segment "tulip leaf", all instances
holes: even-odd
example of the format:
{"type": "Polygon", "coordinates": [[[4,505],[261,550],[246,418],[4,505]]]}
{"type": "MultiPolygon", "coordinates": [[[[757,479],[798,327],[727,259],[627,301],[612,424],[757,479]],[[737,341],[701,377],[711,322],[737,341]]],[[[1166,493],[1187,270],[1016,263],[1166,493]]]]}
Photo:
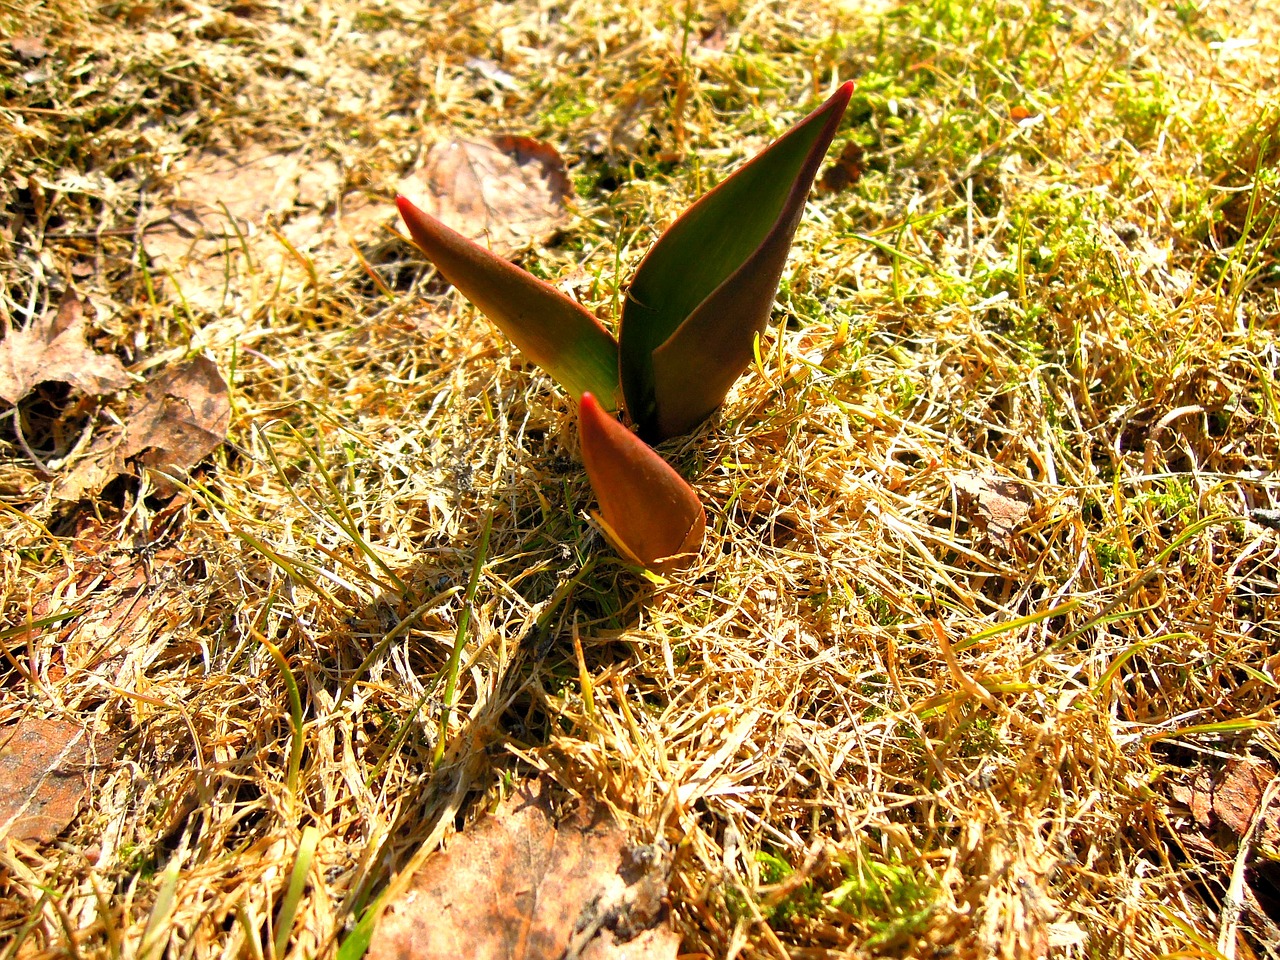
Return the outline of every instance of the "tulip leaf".
{"type": "Polygon", "coordinates": [[[705,532],[705,511],[693,490],[659,454],[605,411],[590,393],[585,393],[579,404],[579,432],[584,465],[599,504],[601,525],[620,552],[648,568],[663,572],[692,562],[705,532]]]}
{"type": "Polygon", "coordinates": [[[450,283],[497,325],[526,357],[544,369],[577,399],[589,391],[599,397],[602,404],[612,410],[618,407],[617,345],[613,337],[589,312],[558,290],[453,230],[421,210],[403,196],[397,196],[397,205],[415,244],[450,283]]]}
{"type": "Polygon", "coordinates": [[[825,103],[690,207],[660,238],[639,266],[624,303],[619,336],[620,376],[627,410],[644,438],[655,442],[690,430],[711,413],[752,360],[754,336],[766,327],[786,258],[811,185],[850,98],[853,83],[845,83],[825,103]]]}

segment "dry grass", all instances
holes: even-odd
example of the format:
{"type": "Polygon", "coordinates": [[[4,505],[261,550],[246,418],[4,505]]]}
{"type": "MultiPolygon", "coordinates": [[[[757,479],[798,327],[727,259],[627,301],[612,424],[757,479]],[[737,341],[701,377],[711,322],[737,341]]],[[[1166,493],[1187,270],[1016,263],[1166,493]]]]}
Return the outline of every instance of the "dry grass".
{"type": "MultiPolygon", "coordinates": [[[[546,770],[566,788],[607,798],[638,841],[666,840],[677,850],[670,899],[687,955],[807,958],[872,953],[1032,956],[1275,955],[1263,909],[1223,910],[1238,839],[1203,836],[1170,788],[1236,757],[1276,759],[1280,536],[1259,511],[1278,506],[1280,318],[1276,165],[1280,19],[1268,4],[999,2],[840,7],[821,2],[708,5],[521,2],[506,4],[17,4],[4,0],[0,34],[45,36],[50,56],[32,64],[0,49],[2,310],[20,324],[71,283],[97,306],[98,345],[141,370],[202,350],[229,376],[235,401],[231,439],[172,502],[149,496],[148,480],[117,480],[97,502],[59,503],[17,445],[2,447],[3,626],[16,627],[71,609],[72,619],[6,634],[0,721],[46,715],[90,724],[119,742],[72,826],[51,845],[0,845],[0,956],[254,957],[331,955],[394,875],[482,811],[511,779],[546,770]],[[860,84],[839,139],[864,146],[866,173],[855,187],[811,203],[760,358],[712,423],[662,449],[705,496],[710,532],[700,564],[658,584],[623,566],[591,527],[569,404],[370,215],[434,139],[502,130],[550,138],[574,161],[579,217],[559,243],[524,258],[546,275],[595,278],[577,289],[603,310],[659,229],[695,195],[810,107],[837,76],[860,84]],[[180,279],[147,271],[141,232],[174,193],[184,159],[252,144],[295,155],[318,179],[286,209],[265,211],[304,256],[283,255],[266,234],[228,257],[234,280],[214,304],[182,301],[180,279]],[[1018,480],[1031,510],[1016,534],[990,529],[960,488],[978,475],[1018,480]],[[486,516],[493,517],[447,737],[439,742],[444,673],[486,516]],[[319,841],[296,912],[284,896],[309,827],[319,841]],[[498,85],[466,62],[492,60],[510,76],[498,85]],[[349,232],[380,280],[372,282],[347,244],[349,232]],[[696,42],[720,22],[725,49],[696,42]]],[[[1242,850],[1266,908],[1276,853],[1242,850]]],[[[106,422],[104,410],[60,411],[81,430],[106,422]]]]}

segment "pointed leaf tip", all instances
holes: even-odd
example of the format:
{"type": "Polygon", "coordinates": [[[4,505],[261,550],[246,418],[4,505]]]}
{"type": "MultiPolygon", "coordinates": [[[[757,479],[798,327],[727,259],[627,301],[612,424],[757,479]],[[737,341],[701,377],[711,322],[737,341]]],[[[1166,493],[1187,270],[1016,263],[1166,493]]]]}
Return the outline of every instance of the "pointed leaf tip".
{"type": "Polygon", "coordinates": [[[548,284],[470,240],[424,212],[403,196],[396,196],[396,204],[414,242],[441,274],[503,331],[527,358],[543,368],[576,398],[589,391],[597,394],[609,409],[618,409],[617,347],[613,336],[584,308],[548,284]]]}
{"type": "Polygon", "coordinates": [[[621,379],[627,408],[644,438],[655,442],[687,431],[705,419],[722,401],[731,386],[752,361],[754,336],[765,329],[790,246],[812,183],[850,99],[854,84],[846,82],[824,103],[690,207],[657,241],[638,269],[624,301],[619,341],[621,379]]]}
{"type": "Polygon", "coordinates": [[[642,565],[660,572],[686,565],[695,558],[705,532],[705,511],[693,490],[659,454],[602,409],[590,392],[583,394],[579,406],[579,433],[584,465],[599,504],[602,524],[619,550],[642,565]]]}

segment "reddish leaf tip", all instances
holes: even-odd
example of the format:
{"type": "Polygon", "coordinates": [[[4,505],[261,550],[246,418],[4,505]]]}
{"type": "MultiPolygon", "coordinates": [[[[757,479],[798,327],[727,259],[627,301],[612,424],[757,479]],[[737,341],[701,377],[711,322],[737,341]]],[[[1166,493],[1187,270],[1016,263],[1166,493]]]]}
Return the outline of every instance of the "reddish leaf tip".
{"type": "Polygon", "coordinates": [[[398,193],[395,198],[396,205],[402,216],[406,217],[416,213],[421,213],[418,207],[408,198],[402,194],[398,193]]]}
{"type": "Polygon", "coordinates": [[[695,493],[671,466],[647,444],[602,409],[594,395],[584,392],[579,405],[579,434],[584,464],[599,505],[602,525],[618,550],[646,567],[662,572],[689,563],[695,555],[705,531],[705,512],[695,493]]]}

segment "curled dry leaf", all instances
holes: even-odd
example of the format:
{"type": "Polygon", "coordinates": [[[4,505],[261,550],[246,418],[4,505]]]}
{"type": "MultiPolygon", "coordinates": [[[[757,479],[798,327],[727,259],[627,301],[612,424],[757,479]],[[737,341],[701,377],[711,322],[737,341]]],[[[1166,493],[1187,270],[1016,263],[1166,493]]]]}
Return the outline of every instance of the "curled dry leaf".
{"type": "Polygon", "coordinates": [[[230,420],[229,390],[214,362],[202,356],[181,365],[168,369],[149,381],[140,397],[135,397],[124,417],[124,427],[101,433],[84,457],[54,487],[54,495],[63,500],[77,500],[96,491],[128,468],[129,460],[152,469],[156,494],[170,496],[175,488],[165,475],[182,476],[224,441],[230,420]]]}
{"type": "Polygon", "coordinates": [[[1262,816],[1258,836],[1265,842],[1273,845],[1280,842],[1280,807],[1273,805],[1266,810],[1259,809],[1267,787],[1277,772],[1269,762],[1251,759],[1232,759],[1217,775],[1206,768],[1198,769],[1188,783],[1171,785],[1170,792],[1171,797],[1188,808],[1199,825],[1207,831],[1219,822],[1237,836],[1244,837],[1256,816],[1262,816]]]}
{"type": "Polygon", "coordinates": [[[53,839],[70,823],[89,786],[88,774],[94,762],[101,762],[106,743],[92,744],[89,732],[77,724],[58,720],[24,719],[0,731],[0,838],[11,836],[21,840],[43,842],[53,839]]]}
{"type": "Polygon", "coordinates": [[[117,358],[93,351],[86,341],[84,305],[74,294],[68,294],[56,312],[37,319],[25,327],[8,329],[0,346],[0,398],[14,405],[40,383],[53,381],[66,383],[85,394],[100,395],[114,392],[133,383],[117,358]]]}
{"type": "Polygon", "coordinates": [[[1018,481],[987,474],[962,474],[955,477],[954,482],[958,495],[960,511],[969,521],[994,547],[1006,554],[1013,554],[1015,547],[1014,533],[1030,516],[1035,502],[1028,488],[1018,481]]]}
{"type": "MultiPolygon", "coordinates": [[[[214,363],[206,357],[197,357],[187,363],[169,370],[148,383],[141,404],[133,410],[125,431],[122,453],[125,458],[137,457],[139,462],[163,474],[184,475],[224,441],[229,426],[230,410],[228,386],[214,363]]],[[[159,477],[156,482],[159,493],[172,492],[172,488],[159,477]]]]}
{"type": "Polygon", "coordinates": [[[563,158],[551,145],[527,137],[499,136],[481,141],[457,140],[437,144],[430,150],[422,167],[400,183],[398,192],[428,214],[448,224],[452,229],[502,255],[528,246],[529,242],[550,236],[568,221],[567,201],[572,195],[572,187],[563,158]]]}
{"type": "Polygon", "coordinates": [[[664,852],[652,847],[629,848],[624,833],[603,807],[585,803],[567,817],[553,807],[549,781],[522,786],[492,813],[461,835],[417,873],[407,891],[388,905],[367,952],[370,960],[430,960],[465,957],[471,960],[517,960],[569,956],[607,960],[674,959],[680,939],[666,922],[664,901],[670,864],[664,852]]]}

